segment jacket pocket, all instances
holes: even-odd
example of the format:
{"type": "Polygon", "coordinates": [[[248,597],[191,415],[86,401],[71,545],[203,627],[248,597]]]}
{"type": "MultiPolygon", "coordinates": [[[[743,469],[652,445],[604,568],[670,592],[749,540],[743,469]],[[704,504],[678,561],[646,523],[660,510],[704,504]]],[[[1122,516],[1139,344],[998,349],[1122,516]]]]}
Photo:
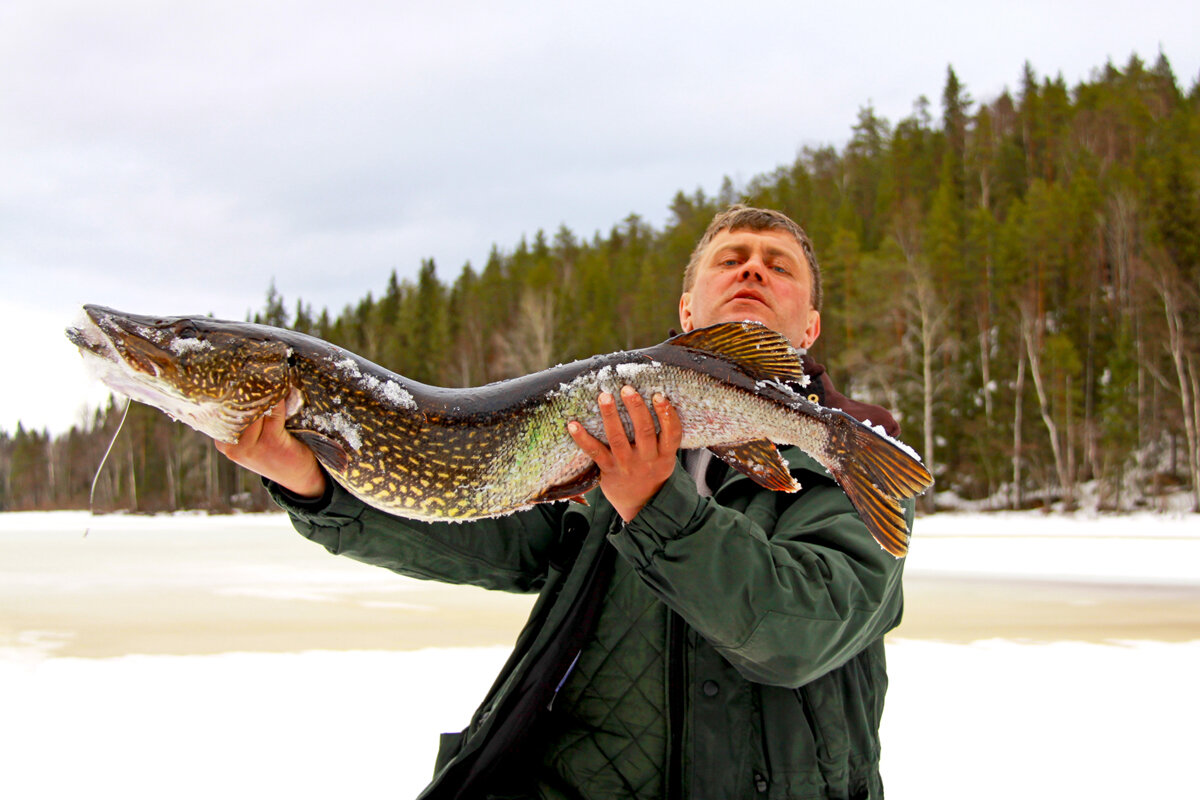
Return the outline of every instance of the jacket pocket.
{"type": "Polygon", "coordinates": [[[764,760],[763,767],[776,779],[793,780],[801,775],[806,780],[813,780],[820,775],[817,753],[819,745],[819,737],[813,720],[806,710],[799,690],[760,685],[762,730],[761,737],[764,760]]]}
{"type": "Polygon", "coordinates": [[[873,657],[861,656],[799,688],[762,687],[763,748],[770,785],[769,797],[835,797],[852,798],[873,796],[871,786],[878,786],[878,713],[880,698],[870,684],[871,676],[876,669],[873,657]]]}
{"type": "Polygon", "coordinates": [[[808,687],[802,687],[794,690],[797,704],[811,732],[814,743],[817,760],[824,765],[830,765],[836,762],[846,749],[846,740],[844,728],[837,719],[831,719],[828,697],[823,698],[819,692],[814,692],[808,687]]]}

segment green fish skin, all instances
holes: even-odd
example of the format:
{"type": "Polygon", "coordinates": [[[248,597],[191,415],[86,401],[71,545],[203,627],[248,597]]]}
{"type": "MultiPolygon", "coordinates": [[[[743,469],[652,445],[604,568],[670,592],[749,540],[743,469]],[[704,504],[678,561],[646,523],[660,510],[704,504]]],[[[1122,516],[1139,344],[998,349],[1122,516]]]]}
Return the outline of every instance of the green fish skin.
{"type": "MultiPolygon", "coordinates": [[[[681,334],[652,347],[595,356],[518,378],[473,388],[453,389],[419,384],[316,337],[268,326],[195,317],[148,317],[88,304],[81,322],[66,332],[100,380],[115,391],[155,407],[218,441],[235,442],[248,425],[286,399],[286,429],[310,447],[329,475],[366,503],[400,516],[425,520],[466,520],[506,514],[543,502],[580,498],[600,481],[598,468],[572,441],[565,424],[576,419],[595,437],[605,439],[597,399],[602,391],[617,395],[625,384],[634,387],[646,401],[661,392],[679,413],[684,449],[706,448],[760,484],[779,491],[799,490],[775,445],[797,445],[824,466],[845,491],[881,547],[898,558],[907,553],[908,531],[898,500],[920,494],[933,479],[912,450],[837,410],[815,405],[787,383],[807,384],[797,353],[781,335],[755,322],[724,323],[681,334]]],[[[633,434],[629,419],[621,408],[627,434],[633,434]]]]}

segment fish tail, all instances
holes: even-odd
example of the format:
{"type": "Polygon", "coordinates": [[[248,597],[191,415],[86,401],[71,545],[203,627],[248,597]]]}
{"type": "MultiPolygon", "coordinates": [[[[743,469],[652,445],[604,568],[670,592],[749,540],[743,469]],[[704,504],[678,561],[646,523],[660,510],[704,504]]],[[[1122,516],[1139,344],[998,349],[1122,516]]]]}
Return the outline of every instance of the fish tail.
{"type": "Polygon", "coordinates": [[[886,438],[859,424],[840,425],[836,453],[838,462],[829,469],[859,513],[871,534],[884,550],[898,558],[903,557],[908,550],[909,530],[899,499],[915,497],[933,484],[932,476],[920,461],[886,438]]]}

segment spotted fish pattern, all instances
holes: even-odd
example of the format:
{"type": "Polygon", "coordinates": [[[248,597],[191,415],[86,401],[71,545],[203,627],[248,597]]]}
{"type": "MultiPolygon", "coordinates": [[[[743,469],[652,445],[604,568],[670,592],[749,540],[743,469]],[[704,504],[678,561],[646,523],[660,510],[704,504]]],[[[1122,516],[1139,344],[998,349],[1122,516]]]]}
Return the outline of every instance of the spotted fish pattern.
{"type": "MultiPolygon", "coordinates": [[[[400,516],[426,520],[466,520],[506,514],[543,502],[580,498],[599,482],[598,468],[571,440],[565,424],[574,419],[603,441],[604,432],[597,401],[601,391],[615,394],[629,384],[648,402],[656,392],[665,395],[681,417],[684,449],[705,447],[761,485],[784,492],[800,489],[775,444],[797,445],[825,467],[846,492],[880,546],[899,558],[907,552],[908,531],[899,500],[920,494],[933,480],[911,449],[839,411],[816,405],[795,387],[807,383],[796,352],[783,336],[755,322],[726,323],[688,332],[651,347],[596,356],[518,378],[468,389],[450,389],[417,383],[320,339],[280,328],[197,317],[150,317],[127,314],[99,306],[84,306],[84,319],[67,333],[103,381],[115,390],[153,406],[218,440],[234,442],[247,425],[286,399],[286,428],[310,448],[333,479],[367,503],[400,516]]],[[[628,435],[633,428],[621,409],[628,435]]]]}

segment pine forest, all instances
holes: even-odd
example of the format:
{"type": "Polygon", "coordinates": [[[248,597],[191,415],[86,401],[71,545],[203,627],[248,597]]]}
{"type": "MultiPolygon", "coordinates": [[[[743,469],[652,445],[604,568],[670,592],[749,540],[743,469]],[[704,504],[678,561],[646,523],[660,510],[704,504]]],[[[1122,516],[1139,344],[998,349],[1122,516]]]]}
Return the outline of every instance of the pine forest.
{"type": "MultiPolygon", "coordinates": [[[[483,265],[466,265],[447,283],[432,260],[423,261],[414,280],[381,275],[380,287],[341,311],[315,310],[309,299],[284,299],[272,283],[255,321],[294,328],[329,340],[417,381],[446,386],[471,386],[537,371],[555,363],[659,342],[676,326],[682,268],[713,214],[733,201],[779,209],[798,221],[812,237],[823,276],[822,334],[812,353],[844,393],[891,408],[937,478],[937,494],[924,499],[926,511],[968,501],[983,509],[1095,506],[1103,510],[1200,506],[1200,84],[1181,87],[1164,55],[1150,65],[1135,56],[1124,66],[1105,65],[1076,87],[1023,66],[1014,89],[977,102],[950,67],[938,103],[919,97],[910,116],[893,123],[863,106],[844,147],[805,148],[792,162],[737,187],[727,178],[717,194],[677,192],[661,231],[633,214],[587,239],[565,227],[493,249],[483,265]]],[[[264,509],[271,505],[258,480],[221,457],[207,438],[135,402],[96,480],[93,509],[134,511],[264,509]]],[[[114,402],[68,432],[0,431],[0,510],[87,508],[96,471],[123,414],[124,402],[114,402]]]]}

